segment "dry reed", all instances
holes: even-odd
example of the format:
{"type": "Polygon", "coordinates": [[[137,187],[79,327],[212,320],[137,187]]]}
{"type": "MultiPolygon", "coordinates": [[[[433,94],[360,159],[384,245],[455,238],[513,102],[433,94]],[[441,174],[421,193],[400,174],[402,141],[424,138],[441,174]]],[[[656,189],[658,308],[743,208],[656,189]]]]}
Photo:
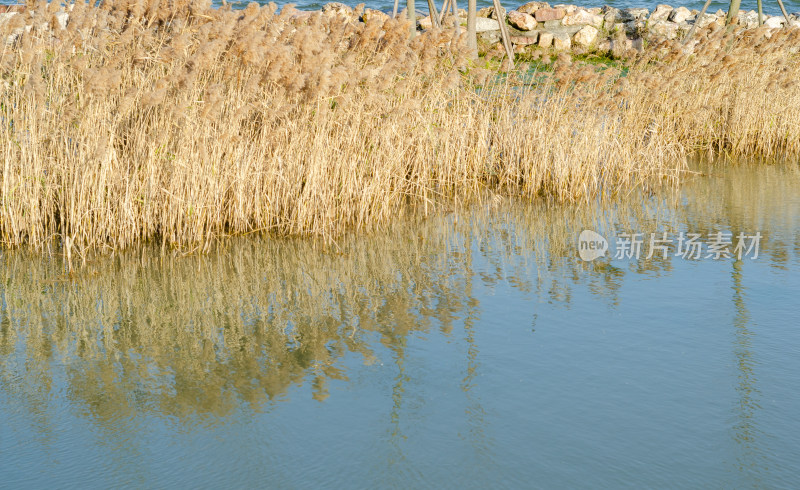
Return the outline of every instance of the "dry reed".
{"type": "MultiPolygon", "coordinates": [[[[349,229],[362,230],[390,221],[410,206],[428,211],[446,200],[469,198],[490,191],[573,203],[626,190],[644,181],[680,177],[688,150],[709,149],[744,155],[797,154],[800,150],[800,112],[796,47],[798,30],[778,31],[768,40],[763,29],[735,38],[708,31],[691,56],[675,44],[658,46],[621,73],[616,69],[598,70],[562,56],[531,85],[520,71],[500,79],[468,62],[464,39],[449,31],[435,31],[409,39],[406,19],[359,22],[334,14],[299,15],[293,7],[251,6],[242,11],[209,8],[208,2],[108,1],[97,9],[75,2],[66,30],[57,26],[54,3],[31,5],[34,28],[0,53],[0,153],[0,239],[6,248],[29,244],[41,250],[53,243],[68,243],[76,251],[118,249],[155,239],[169,246],[206,247],[219,236],[257,232],[334,237],[349,229]],[[53,30],[36,28],[45,19],[53,30]]],[[[3,39],[20,26],[20,15],[0,26],[3,39]]]]}

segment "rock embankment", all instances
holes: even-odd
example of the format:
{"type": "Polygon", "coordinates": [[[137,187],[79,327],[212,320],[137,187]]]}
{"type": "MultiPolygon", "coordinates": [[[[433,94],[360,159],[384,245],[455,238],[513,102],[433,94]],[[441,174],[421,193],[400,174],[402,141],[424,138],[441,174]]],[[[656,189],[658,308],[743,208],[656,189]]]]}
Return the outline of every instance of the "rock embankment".
{"type": "MultiPolygon", "coordinates": [[[[552,6],[547,3],[535,1],[526,3],[506,13],[504,17],[515,52],[522,53],[540,49],[561,51],[570,50],[581,52],[593,51],[623,55],[642,50],[645,45],[669,40],[682,39],[696,23],[699,32],[724,29],[727,14],[721,10],[698,17],[700,11],[662,4],[651,11],[645,8],[618,9],[610,6],[591,8],[562,4],[552,6]]],[[[485,51],[499,54],[503,52],[500,42],[500,22],[493,6],[478,11],[477,29],[479,41],[485,51]]],[[[758,14],[754,11],[739,12],[734,27],[739,30],[759,28],[758,14]]],[[[786,27],[786,19],[782,16],[763,15],[765,29],[776,29],[786,27]]],[[[800,26],[800,12],[789,15],[790,26],[800,26]]],[[[428,16],[417,19],[421,29],[431,28],[428,16]]],[[[460,11],[459,15],[461,24],[466,24],[466,11],[460,11]]]]}

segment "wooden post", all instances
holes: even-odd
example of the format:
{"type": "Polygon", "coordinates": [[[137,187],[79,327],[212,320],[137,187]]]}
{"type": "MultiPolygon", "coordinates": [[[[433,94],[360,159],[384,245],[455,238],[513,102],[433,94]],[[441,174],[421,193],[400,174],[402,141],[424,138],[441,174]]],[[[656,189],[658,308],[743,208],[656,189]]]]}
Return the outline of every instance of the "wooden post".
{"type": "Polygon", "coordinates": [[[416,19],[415,0],[407,0],[407,14],[411,23],[410,30],[410,35],[413,39],[416,35],[416,19]]]}
{"type": "Polygon", "coordinates": [[[456,35],[460,35],[460,22],[458,14],[458,7],[457,0],[451,0],[450,5],[452,8],[452,12],[454,16],[455,26],[455,31],[456,35]]]}
{"type": "Polygon", "coordinates": [[[786,21],[786,26],[785,24],[786,29],[791,27],[791,21],[782,1],[783,0],[777,0],[781,10],[784,16],[786,21]]]}
{"type": "Polygon", "coordinates": [[[693,35],[696,30],[697,24],[699,20],[703,17],[710,4],[712,0],[707,0],[702,9],[695,19],[695,21],[690,30],[686,35],[682,43],[684,46],[693,35]]]}
{"type": "Polygon", "coordinates": [[[399,0],[395,0],[394,3],[394,5],[392,17],[393,19],[397,17],[398,10],[399,4],[399,0]]]}
{"type": "Polygon", "coordinates": [[[468,0],[467,30],[467,45],[471,56],[476,59],[478,55],[477,48],[477,38],[476,27],[477,11],[476,0],[468,0]]]}
{"type": "Polygon", "coordinates": [[[757,0],[758,18],[758,25],[761,26],[763,25],[763,17],[762,0],[757,0]]]}
{"type": "Polygon", "coordinates": [[[427,0],[428,4],[429,12],[430,19],[433,27],[440,28],[441,26],[439,20],[439,16],[437,11],[433,0],[427,0]]]}
{"type": "Polygon", "coordinates": [[[510,37],[507,30],[505,9],[501,6],[500,0],[493,0],[495,13],[500,27],[500,31],[505,50],[512,69],[514,68],[514,56],[513,47],[510,40],[510,37]]]}
{"type": "Polygon", "coordinates": [[[726,23],[728,27],[728,32],[731,32],[733,29],[733,23],[737,20],[740,7],[741,0],[730,0],[729,9],[727,14],[726,23]]]}
{"type": "Polygon", "coordinates": [[[450,10],[450,0],[444,0],[443,2],[441,11],[439,16],[439,20],[440,24],[443,22],[448,10],[449,8],[450,10]]]}

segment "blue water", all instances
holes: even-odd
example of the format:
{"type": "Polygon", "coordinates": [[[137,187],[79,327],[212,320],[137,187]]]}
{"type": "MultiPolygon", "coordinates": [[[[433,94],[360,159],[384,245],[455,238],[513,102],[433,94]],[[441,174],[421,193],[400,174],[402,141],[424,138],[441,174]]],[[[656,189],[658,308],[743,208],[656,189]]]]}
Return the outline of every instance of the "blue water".
{"type": "Polygon", "coordinates": [[[679,192],[633,197],[611,206],[562,207],[504,200],[445,212],[421,222],[401,222],[373,236],[344,237],[333,250],[306,240],[236,239],[210,255],[182,257],[149,249],[91,260],[71,278],[57,257],[5,251],[0,267],[0,486],[10,488],[76,487],[283,488],[487,488],[795,488],[800,480],[800,328],[800,167],[796,165],[731,165],[722,163],[693,178],[679,192]],[[763,233],[757,258],[615,258],[615,236],[622,232],[715,233],[763,233]],[[577,237],[582,229],[595,230],[612,242],[610,254],[587,263],[578,258],[577,237]]]}
{"type": "MultiPolygon", "coordinates": [[[[655,0],[607,0],[603,1],[588,0],[580,2],[565,2],[586,7],[600,7],[607,5],[619,8],[647,8],[652,11],[658,4],[667,3],[675,7],[684,6],[690,9],[700,10],[705,2],[701,0],[692,0],[674,4],[655,0]]],[[[340,2],[353,6],[364,3],[366,7],[391,12],[394,5],[394,0],[370,0],[363,2],[351,1],[340,2]]],[[[301,10],[317,10],[327,3],[311,0],[301,0],[294,2],[276,1],[277,5],[293,4],[301,10]]],[[[780,15],[780,11],[777,1],[763,1],[764,12],[770,15],[780,15]]],[[[709,11],[713,13],[720,9],[726,12],[730,2],[715,0],[710,4],[709,11]]],[[[784,5],[789,13],[800,12],[800,0],[784,0],[784,5]]],[[[741,10],[757,10],[757,2],[749,0],[744,0],[741,4],[741,10]]],[[[415,8],[421,12],[427,12],[427,3],[422,0],[415,0],[415,8]]],[[[478,8],[493,6],[492,0],[477,0],[478,8]]],[[[502,2],[505,8],[512,9],[527,2],[512,3],[502,2]]],[[[236,7],[245,7],[249,2],[244,1],[228,1],[236,7]]],[[[11,0],[0,0],[0,4],[8,4],[25,3],[11,0]]],[[[466,0],[461,0],[458,4],[460,8],[466,9],[466,0]]],[[[221,1],[214,0],[214,5],[221,5],[221,1]]],[[[441,1],[436,1],[437,8],[441,8],[441,1]]],[[[404,8],[405,2],[400,1],[400,8],[404,8]]],[[[269,2],[259,1],[255,3],[264,4],[269,2]]],[[[554,6],[560,2],[549,2],[554,6]]]]}

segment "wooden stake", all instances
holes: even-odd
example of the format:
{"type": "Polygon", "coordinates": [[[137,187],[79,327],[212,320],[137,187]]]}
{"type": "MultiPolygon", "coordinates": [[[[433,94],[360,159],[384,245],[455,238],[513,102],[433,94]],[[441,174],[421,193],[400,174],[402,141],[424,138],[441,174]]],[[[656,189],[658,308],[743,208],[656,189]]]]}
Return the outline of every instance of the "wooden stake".
{"type": "Polygon", "coordinates": [[[439,20],[439,16],[437,11],[433,0],[427,0],[429,10],[429,14],[432,25],[432,27],[441,28],[441,24],[439,20]]]}
{"type": "Polygon", "coordinates": [[[701,11],[695,19],[694,23],[685,37],[682,43],[684,46],[693,35],[696,30],[697,24],[699,20],[703,17],[709,6],[712,0],[707,0],[703,7],[701,11]]]}
{"type": "Polygon", "coordinates": [[[410,30],[410,35],[413,39],[416,35],[416,19],[415,0],[407,0],[407,9],[408,13],[407,14],[411,23],[410,30]]]}
{"type": "Polygon", "coordinates": [[[460,34],[460,19],[458,15],[458,7],[457,0],[451,0],[450,4],[454,18],[455,24],[455,34],[458,35],[460,34]]]}
{"type": "Polygon", "coordinates": [[[501,37],[512,69],[514,68],[514,56],[513,49],[507,29],[506,22],[506,13],[499,0],[493,0],[495,12],[500,28],[501,37]]]}
{"type": "Polygon", "coordinates": [[[790,28],[791,26],[791,21],[782,1],[783,0],[777,0],[781,10],[785,18],[786,22],[786,28],[790,28]]]}
{"type": "Polygon", "coordinates": [[[757,0],[758,18],[758,25],[761,26],[763,25],[763,17],[762,0],[757,0]]]}
{"type": "Polygon", "coordinates": [[[450,7],[450,0],[444,0],[443,2],[441,11],[439,16],[439,20],[440,24],[444,21],[444,18],[447,12],[450,7]]]}
{"type": "Polygon", "coordinates": [[[733,23],[738,17],[740,6],[741,0],[731,0],[729,5],[729,9],[727,14],[726,23],[728,32],[733,32],[733,23]]]}
{"type": "Polygon", "coordinates": [[[476,21],[477,15],[477,11],[476,0],[468,0],[467,32],[467,44],[470,54],[473,59],[477,59],[478,54],[477,49],[476,21]]]}

